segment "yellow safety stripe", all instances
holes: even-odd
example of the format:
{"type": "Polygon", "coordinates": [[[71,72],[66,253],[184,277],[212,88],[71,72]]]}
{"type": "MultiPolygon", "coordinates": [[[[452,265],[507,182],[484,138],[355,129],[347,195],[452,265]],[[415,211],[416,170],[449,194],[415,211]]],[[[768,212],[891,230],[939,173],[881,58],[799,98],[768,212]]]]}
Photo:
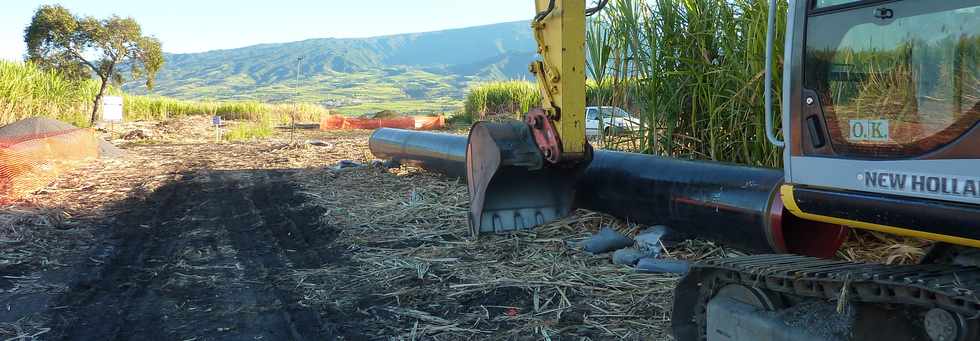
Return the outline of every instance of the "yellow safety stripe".
{"type": "Polygon", "coordinates": [[[795,200],[792,185],[785,184],[780,187],[781,196],[785,207],[794,215],[800,218],[808,220],[835,224],[887,233],[897,235],[933,240],[977,248],[980,248],[980,240],[971,239],[927,232],[920,231],[897,227],[865,222],[808,213],[802,211],[798,206],[795,200]]]}

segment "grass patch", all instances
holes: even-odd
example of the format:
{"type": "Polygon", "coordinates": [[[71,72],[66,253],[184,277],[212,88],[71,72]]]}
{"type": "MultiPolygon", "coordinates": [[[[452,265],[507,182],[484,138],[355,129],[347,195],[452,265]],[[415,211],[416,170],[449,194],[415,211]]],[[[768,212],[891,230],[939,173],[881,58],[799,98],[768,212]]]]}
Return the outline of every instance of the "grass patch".
{"type": "Polygon", "coordinates": [[[224,133],[222,137],[226,140],[231,141],[250,141],[252,140],[266,138],[273,135],[275,127],[271,124],[266,122],[242,122],[232,127],[228,132],[224,133]]]}

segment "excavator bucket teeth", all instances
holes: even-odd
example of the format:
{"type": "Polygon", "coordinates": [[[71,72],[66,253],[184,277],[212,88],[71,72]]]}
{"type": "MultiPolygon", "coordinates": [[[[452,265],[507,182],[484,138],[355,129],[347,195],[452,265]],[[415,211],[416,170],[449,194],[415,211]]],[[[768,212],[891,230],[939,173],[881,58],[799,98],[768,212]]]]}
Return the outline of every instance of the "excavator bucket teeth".
{"type": "Polygon", "coordinates": [[[478,122],[471,128],[466,151],[466,171],[470,200],[469,225],[474,236],[484,233],[502,233],[519,230],[525,230],[566,216],[571,211],[574,199],[576,179],[584,167],[572,168],[546,167],[528,126],[524,122],[514,121],[501,123],[478,122]]]}

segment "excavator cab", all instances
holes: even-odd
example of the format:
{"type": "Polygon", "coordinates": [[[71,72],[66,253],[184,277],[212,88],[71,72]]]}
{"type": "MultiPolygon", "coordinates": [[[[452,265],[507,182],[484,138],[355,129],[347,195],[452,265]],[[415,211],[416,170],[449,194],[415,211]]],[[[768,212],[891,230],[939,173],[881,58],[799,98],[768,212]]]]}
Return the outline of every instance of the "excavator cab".
{"type": "Polygon", "coordinates": [[[789,145],[784,149],[785,181],[781,193],[791,212],[802,218],[980,248],[980,128],[980,13],[980,0],[925,1],[875,1],[815,0],[798,2],[790,9],[786,43],[782,128],[789,145]]]}
{"type": "Polygon", "coordinates": [[[785,143],[775,135],[771,93],[773,17],[770,11],[766,106],[766,138],[784,150],[784,181],[778,192],[791,215],[807,220],[939,241],[922,264],[903,266],[859,263],[786,255],[757,255],[698,263],[675,288],[672,327],[675,340],[977,340],[980,336],[980,302],[976,297],[980,238],[980,93],[980,0],[927,1],[790,0],[783,63],[782,133],[785,143]],[[786,316],[802,311],[813,316],[804,325],[795,325],[786,316]]]}

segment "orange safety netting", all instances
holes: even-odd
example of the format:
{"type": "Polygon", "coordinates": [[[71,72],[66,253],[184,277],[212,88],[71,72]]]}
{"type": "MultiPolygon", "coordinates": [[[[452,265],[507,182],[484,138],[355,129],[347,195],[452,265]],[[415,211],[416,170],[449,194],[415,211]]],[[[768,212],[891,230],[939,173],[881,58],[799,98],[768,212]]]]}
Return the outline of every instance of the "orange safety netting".
{"type": "Polygon", "coordinates": [[[93,131],[89,129],[72,129],[61,131],[40,133],[14,137],[0,137],[0,200],[5,200],[13,199],[38,190],[52,182],[63,172],[75,166],[77,162],[97,158],[99,154],[99,146],[93,131]]]}
{"type": "Polygon", "coordinates": [[[326,117],[320,122],[320,130],[357,129],[398,128],[402,129],[429,130],[441,129],[445,127],[445,118],[442,116],[413,116],[397,118],[376,119],[372,118],[361,118],[332,115],[326,117]]]}

